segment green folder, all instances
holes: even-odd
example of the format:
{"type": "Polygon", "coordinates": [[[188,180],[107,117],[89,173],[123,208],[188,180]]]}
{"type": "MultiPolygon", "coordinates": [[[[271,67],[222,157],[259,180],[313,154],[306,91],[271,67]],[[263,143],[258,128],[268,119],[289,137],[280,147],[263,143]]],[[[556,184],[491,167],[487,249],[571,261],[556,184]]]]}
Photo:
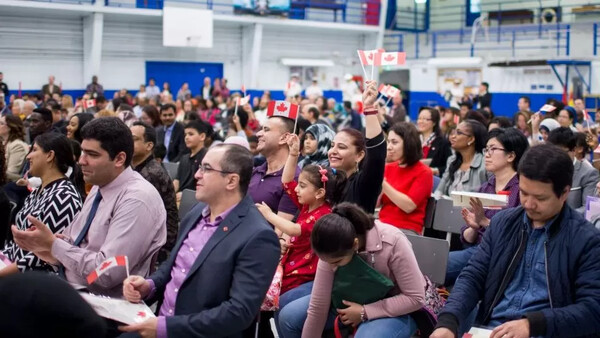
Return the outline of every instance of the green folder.
{"type": "Polygon", "coordinates": [[[342,303],[342,299],[363,305],[372,303],[383,299],[394,286],[391,280],[368,265],[360,256],[355,254],[351,261],[346,265],[337,268],[334,278],[332,293],[332,304],[335,309],[342,309],[348,307],[342,303]]]}

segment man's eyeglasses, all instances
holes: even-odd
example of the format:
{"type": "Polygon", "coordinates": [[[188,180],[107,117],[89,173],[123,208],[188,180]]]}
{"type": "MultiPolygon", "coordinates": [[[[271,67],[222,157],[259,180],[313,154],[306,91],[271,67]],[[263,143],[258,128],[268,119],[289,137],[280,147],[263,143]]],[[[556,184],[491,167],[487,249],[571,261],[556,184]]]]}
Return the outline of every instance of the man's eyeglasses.
{"type": "Polygon", "coordinates": [[[483,149],[483,153],[484,155],[488,155],[488,153],[491,157],[495,151],[505,151],[505,149],[503,148],[487,147],[483,149]]]}
{"type": "Polygon", "coordinates": [[[202,174],[204,174],[208,172],[217,172],[223,174],[232,174],[236,172],[234,172],[221,170],[215,169],[205,164],[200,164],[198,168],[198,171],[202,174]]]}

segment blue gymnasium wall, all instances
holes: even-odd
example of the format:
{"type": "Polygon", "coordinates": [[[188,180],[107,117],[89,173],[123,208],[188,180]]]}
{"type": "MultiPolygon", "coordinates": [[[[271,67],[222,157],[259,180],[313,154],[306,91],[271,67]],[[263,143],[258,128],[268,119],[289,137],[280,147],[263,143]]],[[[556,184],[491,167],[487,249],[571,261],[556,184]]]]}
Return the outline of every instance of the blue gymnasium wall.
{"type": "MultiPolygon", "coordinates": [[[[544,105],[547,99],[552,98],[559,100],[562,100],[562,94],[551,94],[511,93],[492,93],[492,110],[496,116],[504,116],[512,118],[517,109],[517,102],[521,96],[528,96],[531,101],[531,106],[532,110],[536,110],[544,105]]],[[[444,100],[440,94],[436,92],[405,92],[410,101],[408,108],[412,120],[415,120],[418,113],[419,107],[423,106],[425,102],[432,102],[428,104],[435,102],[439,105],[446,107],[448,107],[448,103],[444,100]]]]}

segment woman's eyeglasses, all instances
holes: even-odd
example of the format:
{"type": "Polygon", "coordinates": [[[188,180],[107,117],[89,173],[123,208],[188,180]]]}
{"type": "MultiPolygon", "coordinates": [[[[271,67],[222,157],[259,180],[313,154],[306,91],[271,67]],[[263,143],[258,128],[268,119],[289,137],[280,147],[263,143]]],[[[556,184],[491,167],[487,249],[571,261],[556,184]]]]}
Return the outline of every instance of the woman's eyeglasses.
{"type": "Polygon", "coordinates": [[[483,153],[484,155],[488,155],[488,153],[491,157],[495,151],[505,151],[505,149],[503,148],[489,147],[487,147],[483,149],[483,153]]]}

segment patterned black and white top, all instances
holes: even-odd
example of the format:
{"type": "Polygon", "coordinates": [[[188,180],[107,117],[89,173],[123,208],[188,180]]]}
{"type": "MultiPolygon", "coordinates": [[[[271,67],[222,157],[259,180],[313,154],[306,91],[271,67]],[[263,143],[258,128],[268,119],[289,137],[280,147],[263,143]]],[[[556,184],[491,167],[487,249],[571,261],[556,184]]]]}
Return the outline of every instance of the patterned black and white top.
{"type": "MultiPolygon", "coordinates": [[[[16,226],[22,231],[32,226],[27,219],[27,215],[32,215],[48,226],[53,233],[61,233],[72,221],[82,207],[82,200],[75,186],[66,177],[52,182],[43,189],[39,188],[33,191],[26,199],[23,208],[16,214],[16,226]]],[[[14,241],[10,241],[2,251],[10,260],[17,263],[18,269],[22,272],[29,270],[43,270],[54,271],[51,267],[32,253],[21,249],[14,241]]]]}

